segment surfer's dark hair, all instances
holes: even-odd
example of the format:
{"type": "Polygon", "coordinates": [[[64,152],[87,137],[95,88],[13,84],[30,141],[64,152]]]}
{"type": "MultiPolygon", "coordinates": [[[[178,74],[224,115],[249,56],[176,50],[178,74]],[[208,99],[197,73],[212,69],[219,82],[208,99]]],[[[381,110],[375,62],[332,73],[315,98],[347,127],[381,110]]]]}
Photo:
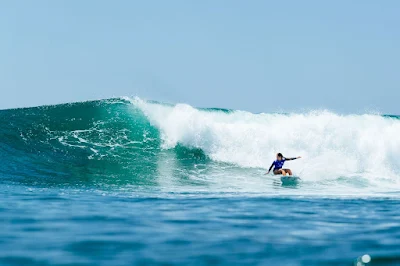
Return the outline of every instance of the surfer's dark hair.
{"type": "Polygon", "coordinates": [[[277,153],[277,156],[282,157],[283,159],[283,157],[282,153],[277,153]]]}

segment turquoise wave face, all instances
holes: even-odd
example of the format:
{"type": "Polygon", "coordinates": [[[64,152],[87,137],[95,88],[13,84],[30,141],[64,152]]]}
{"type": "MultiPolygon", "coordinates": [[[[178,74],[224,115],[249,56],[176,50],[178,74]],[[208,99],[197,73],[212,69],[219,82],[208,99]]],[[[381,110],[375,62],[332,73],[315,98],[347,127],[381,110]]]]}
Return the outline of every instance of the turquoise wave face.
{"type": "Polygon", "coordinates": [[[2,140],[0,145],[3,161],[0,167],[0,172],[3,178],[7,180],[40,184],[59,184],[74,185],[88,182],[92,184],[116,184],[123,183],[150,184],[157,168],[157,157],[160,151],[160,140],[158,130],[150,125],[149,121],[144,117],[140,110],[133,108],[129,102],[118,99],[110,100],[11,110],[0,111],[0,115],[2,140]]]}
{"type": "Polygon", "coordinates": [[[188,148],[178,145],[172,150],[162,150],[159,130],[153,126],[140,110],[126,100],[120,99],[106,100],[0,111],[1,131],[2,139],[0,150],[4,159],[0,167],[0,173],[3,181],[20,182],[30,185],[47,186],[59,185],[64,186],[77,186],[88,185],[92,187],[119,187],[123,185],[146,186],[153,186],[159,183],[160,168],[179,176],[186,175],[185,168],[207,161],[205,154],[200,149],[188,148]],[[169,168],[178,166],[182,171],[169,168]]]}
{"type": "Polygon", "coordinates": [[[2,160],[0,172],[2,182],[15,182],[46,187],[51,186],[74,186],[107,189],[147,188],[168,191],[230,191],[264,192],[271,190],[271,182],[275,182],[274,177],[263,175],[274,158],[276,152],[282,152],[288,156],[302,155],[304,159],[286,163],[291,169],[304,180],[302,184],[313,184],[307,189],[316,188],[306,193],[353,193],[387,192],[400,188],[399,168],[400,140],[396,136],[400,129],[400,122],[397,116],[357,115],[340,116],[326,111],[301,114],[252,114],[247,112],[222,109],[197,109],[185,104],[171,105],[126,98],[0,111],[1,133],[0,151],[2,160]]]}

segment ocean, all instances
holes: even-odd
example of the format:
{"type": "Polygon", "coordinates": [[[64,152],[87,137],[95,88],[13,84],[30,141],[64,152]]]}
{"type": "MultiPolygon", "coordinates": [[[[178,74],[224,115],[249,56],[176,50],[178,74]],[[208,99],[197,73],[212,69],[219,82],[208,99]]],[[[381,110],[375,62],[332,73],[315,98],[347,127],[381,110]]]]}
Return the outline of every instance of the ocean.
{"type": "Polygon", "coordinates": [[[186,104],[168,104],[127,97],[121,98],[0,111],[0,222],[0,265],[255,265],[400,265],[400,120],[399,116],[371,114],[342,115],[323,110],[300,113],[267,113],[255,114],[239,110],[195,108],[186,104]],[[283,185],[278,177],[265,174],[278,151],[289,157],[303,156],[284,164],[302,179],[297,184],[283,185]]]}

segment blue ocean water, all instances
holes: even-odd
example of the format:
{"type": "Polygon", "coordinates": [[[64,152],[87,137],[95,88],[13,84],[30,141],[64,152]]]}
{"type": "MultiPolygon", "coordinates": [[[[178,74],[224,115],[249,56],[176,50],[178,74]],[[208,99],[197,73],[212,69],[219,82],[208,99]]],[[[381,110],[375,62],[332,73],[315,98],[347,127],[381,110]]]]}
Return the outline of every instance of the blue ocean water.
{"type": "Polygon", "coordinates": [[[0,200],[0,265],[370,265],[400,265],[400,178],[398,158],[400,154],[400,121],[397,116],[365,115],[338,115],[324,110],[300,114],[253,114],[241,111],[217,109],[197,109],[185,104],[170,105],[136,99],[123,98],[89,102],[0,111],[1,129],[0,200]],[[292,156],[302,155],[303,159],[285,163],[303,179],[297,184],[286,186],[281,183],[279,177],[264,175],[277,151],[292,156]]]}

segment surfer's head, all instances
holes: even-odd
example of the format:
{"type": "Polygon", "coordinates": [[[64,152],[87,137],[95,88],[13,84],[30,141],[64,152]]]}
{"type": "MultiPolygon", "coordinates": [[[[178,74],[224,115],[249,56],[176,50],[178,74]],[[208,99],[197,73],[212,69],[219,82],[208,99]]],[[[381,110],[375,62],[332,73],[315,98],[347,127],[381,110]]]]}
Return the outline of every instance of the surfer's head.
{"type": "Polygon", "coordinates": [[[277,157],[276,155],[277,159],[278,160],[282,160],[283,158],[283,157],[282,153],[277,153],[277,157]]]}

